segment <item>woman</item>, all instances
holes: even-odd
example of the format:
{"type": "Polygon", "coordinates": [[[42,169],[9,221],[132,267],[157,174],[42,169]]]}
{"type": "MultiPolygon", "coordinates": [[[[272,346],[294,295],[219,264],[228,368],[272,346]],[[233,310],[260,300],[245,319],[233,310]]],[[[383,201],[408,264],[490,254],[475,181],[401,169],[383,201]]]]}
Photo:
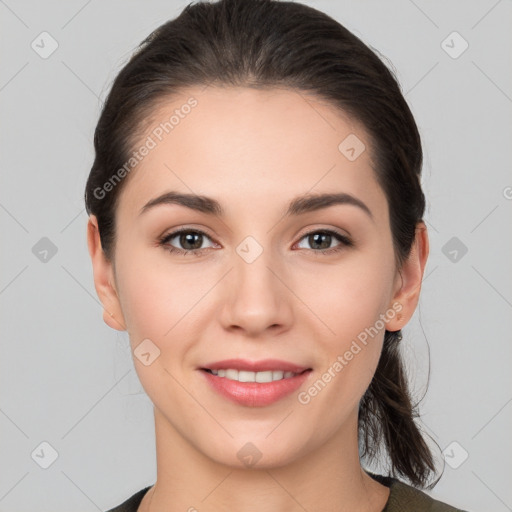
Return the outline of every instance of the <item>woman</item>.
{"type": "Polygon", "coordinates": [[[416,124],[393,75],[366,45],[329,16],[299,3],[264,0],[224,0],[187,6],[179,17],[153,31],[117,76],[103,109],[94,137],[96,156],[84,193],[89,219],[87,234],[96,290],[104,306],[104,320],[111,328],[128,331],[137,374],[154,405],[158,480],[110,511],[318,511],[457,511],[422,492],[435,471],[434,459],[416,424],[399,351],[401,330],[415,312],[428,253],[428,237],[423,218],[425,200],[420,184],[422,149],[416,124]],[[375,474],[362,466],[375,460],[381,446],[387,452],[389,474],[375,474]]]}

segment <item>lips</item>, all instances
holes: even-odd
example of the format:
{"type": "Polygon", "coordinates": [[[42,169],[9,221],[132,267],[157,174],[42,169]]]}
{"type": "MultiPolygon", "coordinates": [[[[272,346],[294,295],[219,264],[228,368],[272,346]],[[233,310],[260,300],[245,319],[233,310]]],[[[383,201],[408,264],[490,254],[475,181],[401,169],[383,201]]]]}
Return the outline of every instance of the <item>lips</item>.
{"type": "Polygon", "coordinates": [[[210,363],[198,369],[212,390],[236,404],[248,407],[262,407],[270,405],[288,396],[299,389],[310,377],[313,369],[283,360],[270,359],[259,361],[254,361],[238,359],[229,359],[210,363]],[[269,380],[269,373],[276,374],[277,380],[269,380]]]}

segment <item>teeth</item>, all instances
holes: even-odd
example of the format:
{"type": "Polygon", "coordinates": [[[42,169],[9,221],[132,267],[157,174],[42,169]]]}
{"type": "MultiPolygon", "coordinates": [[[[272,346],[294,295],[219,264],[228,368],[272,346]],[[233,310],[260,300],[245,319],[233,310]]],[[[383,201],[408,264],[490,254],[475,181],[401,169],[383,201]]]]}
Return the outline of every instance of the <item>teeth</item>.
{"type": "Polygon", "coordinates": [[[256,372],[231,369],[220,369],[218,370],[210,370],[214,375],[241,382],[251,382],[266,383],[292,377],[296,375],[296,373],[289,371],[284,372],[282,371],[266,371],[256,372]]]}

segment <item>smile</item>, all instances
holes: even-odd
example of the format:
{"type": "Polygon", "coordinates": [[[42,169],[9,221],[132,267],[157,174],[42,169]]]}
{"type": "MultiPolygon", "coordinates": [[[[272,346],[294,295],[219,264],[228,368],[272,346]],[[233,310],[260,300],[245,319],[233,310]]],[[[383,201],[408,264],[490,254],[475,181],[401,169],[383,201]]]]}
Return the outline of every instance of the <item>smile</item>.
{"type": "Polygon", "coordinates": [[[202,368],[199,373],[204,376],[210,388],[222,397],[241,406],[252,407],[263,407],[273,404],[297,391],[302,386],[312,373],[311,368],[298,373],[278,370],[253,372],[244,370],[229,369],[219,369],[213,370],[202,368]]]}

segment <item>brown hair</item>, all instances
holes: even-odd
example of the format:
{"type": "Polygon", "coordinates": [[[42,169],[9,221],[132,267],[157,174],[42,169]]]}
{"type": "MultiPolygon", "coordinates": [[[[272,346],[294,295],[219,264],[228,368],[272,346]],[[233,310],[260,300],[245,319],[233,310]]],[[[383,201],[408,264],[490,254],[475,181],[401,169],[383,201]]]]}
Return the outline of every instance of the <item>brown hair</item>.
{"type": "MultiPolygon", "coordinates": [[[[114,258],[116,205],[126,179],[117,184],[108,194],[98,192],[129,159],[130,152],[156,106],[187,86],[213,84],[252,87],[284,87],[315,94],[361,123],[369,134],[377,178],[387,198],[396,259],[398,268],[410,253],[417,223],[423,219],[425,200],[420,183],[422,152],[420,136],[412,114],[392,73],[369,47],[339,23],[324,13],[296,2],[268,0],[222,0],[215,3],[203,2],[188,5],[178,17],[161,25],[146,38],[117,76],[103,107],[94,135],[95,158],[85,189],[86,211],[97,216],[102,247],[107,258],[114,258]]],[[[435,469],[432,455],[415,423],[416,405],[412,405],[398,344],[400,332],[386,332],[381,357],[373,379],[360,403],[359,414],[360,457],[372,460],[384,444],[390,463],[390,476],[405,476],[414,486],[425,487],[429,476],[435,469]]]]}

